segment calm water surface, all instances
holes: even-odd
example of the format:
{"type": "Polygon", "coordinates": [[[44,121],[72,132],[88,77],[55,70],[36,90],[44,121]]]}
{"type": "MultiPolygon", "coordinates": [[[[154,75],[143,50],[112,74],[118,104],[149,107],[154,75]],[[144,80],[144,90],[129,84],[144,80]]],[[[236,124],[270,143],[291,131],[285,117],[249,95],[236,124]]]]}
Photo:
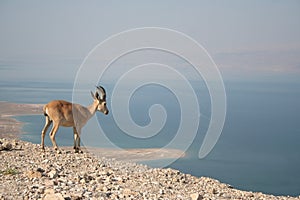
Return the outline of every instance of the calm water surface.
{"type": "MultiPolygon", "coordinates": [[[[221,136],[213,151],[204,159],[198,160],[198,152],[203,140],[209,122],[210,112],[210,103],[209,96],[203,86],[195,87],[200,102],[201,114],[199,130],[195,139],[187,152],[187,156],[176,161],[169,166],[183,172],[198,176],[209,176],[230,184],[237,188],[247,190],[260,191],[277,195],[300,195],[300,187],[300,96],[299,83],[291,83],[257,82],[253,83],[239,82],[225,82],[227,98],[227,113],[225,125],[221,136]]],[[[175,136],[180,120],[180,113],[179,104],[173,94],[165,88],[154,86],[148,86],[135,93],[130,104],[130,110],[133,120],[142,127],[149,123],[148,109],[152,105],[158,103],[164,106],[168,114],[168,118],[164,127],[157,135],[146,139],[134,138],[122,132],[115,123],[112,115],[105,116],[97,112],[97,118],[108,139],[116,145],[123,148],[163,147],[175,136]]],[[[23,83],[1,82],[0,87],[0,100],[27,103],[45,103],[52,99],[72,99],[72,83],[45,83],[29,82],[23,83]]],[[[44,115],[16,117],[20,120],[26,122],[24,129],[27,134],[23,134],[23,139],[35,143],[40,143],[40,133],[44,124],[44,115]]],[[[58,145],[73,145],[73,140],[72,128],[60,128],[57,137],[58,145]]],[[[95,138],[94,146],[105,147],[103,143],[95,138]]],[[[49,137],[46,135],[46,145],[51,145],[49,137]]],[[[112,90],[112,86],[106,86],[108,91],[112,90]]]]}

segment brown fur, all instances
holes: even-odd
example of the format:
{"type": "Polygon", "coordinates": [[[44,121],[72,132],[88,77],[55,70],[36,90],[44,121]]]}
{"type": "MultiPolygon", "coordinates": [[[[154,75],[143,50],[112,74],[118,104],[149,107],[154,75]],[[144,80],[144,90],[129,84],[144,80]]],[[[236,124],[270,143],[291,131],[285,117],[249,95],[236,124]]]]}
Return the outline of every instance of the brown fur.
{"type": "MultiPolygon", "coordinates": [[[[80,149],[80,136],[82,128],[90,118],[94,115],[96,111],[100,111],[107,115],[109,111],[106,106],[106,99],[101,99],[97,91],[95,95],[92,92],[92,96],[94,100],[92,104],[87,107],[85,107],[79,104],[75,104],[62,100],[54,100],[50,102],[43,107],[43,111],[46,119],[45,125],[42,131],[41,140],[41,145],[44,150],[44,137],[49,127],[53,122],[53,126],[50,132],[50,138],[56,151],[58,147],[55,140],[55,135],[59,127],[60,126],[73,127],[74,137],[74,148],[77,153],[80,149]]],[[[105,93],[101,95],[105,97],[105,93]]],[[[105,92],[105,90],[102,91],[105,92]]]]}

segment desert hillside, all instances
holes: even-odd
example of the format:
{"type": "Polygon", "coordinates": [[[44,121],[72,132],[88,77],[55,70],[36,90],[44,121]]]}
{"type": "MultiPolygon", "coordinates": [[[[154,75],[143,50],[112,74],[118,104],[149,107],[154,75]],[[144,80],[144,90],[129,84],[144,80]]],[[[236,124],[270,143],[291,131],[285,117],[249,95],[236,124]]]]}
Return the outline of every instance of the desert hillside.
{"type": "Polygon", "coordinates": [[[233,188],[229,185],[210,178],[204,177],[199,178],[171,169],[166,169],[150,168],[143,165],[102,157],[98,158],[87,152],[81,154],[77,154],[67,148],[62,148],[62,153],[58,154],[50,148],[46,148],[46,152],[42,152],[39,145],[17,140],[1,138],[0,143],[0,199],[77,199],[186,199],[190,199],[194,200],[199,199],[300,199],[290,197],[266,195],[261,193],[242,191],[233,188]]]}

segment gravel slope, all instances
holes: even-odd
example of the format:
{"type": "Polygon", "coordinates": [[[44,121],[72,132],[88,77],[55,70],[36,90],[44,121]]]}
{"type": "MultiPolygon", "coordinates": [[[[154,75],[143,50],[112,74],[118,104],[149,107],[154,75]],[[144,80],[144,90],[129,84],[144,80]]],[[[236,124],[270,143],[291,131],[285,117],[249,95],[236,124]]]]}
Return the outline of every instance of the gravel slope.
{"type": "Polygon", "coordinates": [[[139,164],[118,161],[113,159],[103,158],[97,158],[89,153],[76,154],[67,149],[63,149],[61,154],[58,154],[47,147],[45,153],[41,151],[39,145],[17,140],[5,139],[0,139],[0,199],[89,199],[194,199],[300,199],[300,198],[267,195],[263,194],[237,190],[228,185],[213,179],[205,177],[198,178],[172,169],[155,169],[139,164]]]}

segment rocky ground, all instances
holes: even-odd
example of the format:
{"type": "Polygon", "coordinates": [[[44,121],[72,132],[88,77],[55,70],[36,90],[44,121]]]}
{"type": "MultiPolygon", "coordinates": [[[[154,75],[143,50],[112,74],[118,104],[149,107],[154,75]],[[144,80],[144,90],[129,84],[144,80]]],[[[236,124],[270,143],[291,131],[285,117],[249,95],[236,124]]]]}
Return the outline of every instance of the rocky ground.
{"type": "Polygon", "coordinates": [[[237,190],[228,185],[213,179],[205,177],[198,178],[172,169],[154,169],[143,165],[118,161],[113,159],[101,158],[97,158],[87,152],[80,154],[76,154],[67,149],[62,149],[62,153],[58,154],[50,148],[46,148],[45,152],[41,151],[39,145],[17,140],[7,139],[0,139],[0,199],[72,199],[182,199],[289,199],[300,199],[300,197],[296,198],[280,196],[274,196],[251,192],[237,190]]]}

